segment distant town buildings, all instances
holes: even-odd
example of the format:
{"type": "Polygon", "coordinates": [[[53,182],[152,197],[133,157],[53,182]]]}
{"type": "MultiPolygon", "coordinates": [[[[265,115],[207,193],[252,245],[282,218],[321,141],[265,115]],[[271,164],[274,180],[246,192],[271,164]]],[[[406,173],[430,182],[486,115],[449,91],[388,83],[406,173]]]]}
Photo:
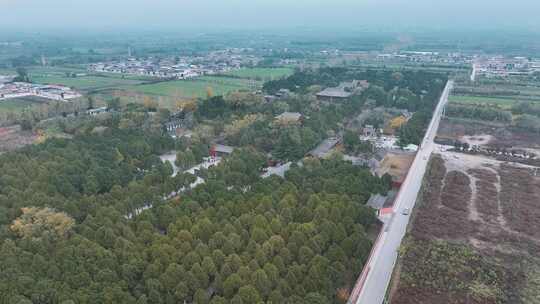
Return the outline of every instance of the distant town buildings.
{"type": "Polygon", "coordinates": [[[540,72],[540,60],[535,60],[524,57],[515,57],[509,58],[502,56],[494,56],[490,57],[483,57],[475,58],[474,62],[475,70],[475,76],[498,77],[519,76],[521,75],[525,76],[536,72],[540,72]]]}
{"type": "Polygon", "coordinates": [[[0,75],[0,84],[1,84],[13,81],[13,79],[17,76],[11,75],[0,75]]]}
{"type": "Polygon", "coordinates": [[[155,57],[140,58],[130,57],[125,60],[95,63],[88,66],[88,71],[97,72],[115,73],[128,75],[154,77],[159,78],[184,79],[192,78],[204,75],[212,75],[224,73],[243,67],[256,65],[261,59],[253,55],[246,54],[243,49],[229,49],[225,50],[211,52],[204,56],[182,57],[155,58],[155,57]]]}
{"type": "Polygon", "coordinates": [[[401,52],[387,53],[380,53],[376,55],[376,61],[387,63],[401,63],[424,64],[433,64],[456,65],[467,65],[471,63],[473,59],[473,56],[460,53],[443,53],[427,51],[399,51],[401,52]]]}
{"type": "Polygon", "coordinates": [[[21,82],[12,82],[8,83],[0,83],[0,100],[12,98],[31,96],[35,96],[48,99],[61,101],[65,101],[76,98],[81,97],[82,95],[68,87],[60,85],[44,85],[21,82]]]}

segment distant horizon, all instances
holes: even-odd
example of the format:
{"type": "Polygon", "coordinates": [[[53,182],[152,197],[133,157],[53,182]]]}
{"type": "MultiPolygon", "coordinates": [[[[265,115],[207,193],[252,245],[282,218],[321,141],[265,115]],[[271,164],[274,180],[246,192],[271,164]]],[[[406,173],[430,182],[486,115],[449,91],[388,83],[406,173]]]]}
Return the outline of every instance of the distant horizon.
{"type": "Polygon", "coordinates": [[[540,29],[525,27],[477,27],[472,29],[465,27],[435,27],[413,26],[406,27],[362,26],[353,27],[349,26],[337,26],[333,27],[315,26],[264,27],[256,28],[232,27],[214,27],[210,26],[200,27],[148,27],[142,28],[126,26],[124,27],[119,26],[117,27],[68,27],[41,27],[38,29],[32,28],[0,27],[0,38],[4,35],[39,35],[43,34],[51,36],[57,35],[73,35],[81,37],[99,35],[115,35],[128,34],[133,35],[164,34],[194,36],[222,34],[227,33],[235,34],[258,35],[280,35],[287,37],[318,35],[354,36],[360,34],[379,34],[386,35],[409,34],[413,35],[448,34],[479,35],[491,34],[495,35],[516,34],[517,31],[523,35],[540,35],[540,29]]]}
{"type": "Polygon", "coordinates": [[[488,0],[455,0],[451,2],[445,2],[433,0],[301,0],[294,2],[283,0],[231,0],[225,3],[215,0],[186,0],[182,1],[168,0],[118,0],[114,1],[96,0],[91,1],[55,0],[44,1],[38,0],[0,0],[0,30],[5,31],[38,32],[43,31],[68,31],[87,30],[104,32],[111,31],[155,31],[264,30],[325,29],[344,30],[367,29],[377,30],[406,31],[421,29],[454,30],[491,30],[510,29],[540,32],[540,21],[536,14],[540,9],[540,1],[530,0],[517,0],[498,3],[488,0]]]}

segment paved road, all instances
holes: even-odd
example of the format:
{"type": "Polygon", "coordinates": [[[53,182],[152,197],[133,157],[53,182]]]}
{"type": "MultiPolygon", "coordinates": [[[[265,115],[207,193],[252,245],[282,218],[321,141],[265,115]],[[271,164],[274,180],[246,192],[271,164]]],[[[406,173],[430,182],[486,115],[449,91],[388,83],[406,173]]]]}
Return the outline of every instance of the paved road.
{"type": "MultiPolygon", "coordinates": [[[[183,173],[189,173],[196,176],[196,180],[188,186],[193,189],[197,186],[205,183],[205,180],[196,174],[196,171],[203,169],[209,169],[210,167],[218,165],[222,159],[221,157],[205,157],[203,162],[187,170],[184,170],[183,173]]],[[[176,153],[166,153],[168,154],[161,155],[160,158],[162,162],[169,161],[173,168],[173,172],[172,177],[176,176],[179,172],[179,168],[175,164],[176,157],[176,153]]],[[[154,204],[153,202],[147,202],[144,206],[137,208],[123,216],[127,219],[131,219],[146,210],[153,208],[154,204]]],[[[167,195],[163,196],[162,200],[165,201],[174,197],[187,190],[184,186],[180,189],[172,192],[167,195]]]]}
{"type": "Polygon", "coordinates": [[[410,216],[402,214],[404,209],[412,210],[416,201],[422,182],[423,177],[426,170],[428,161],[434,148],[433,140],[437,132],[443,110],[448,100],[448,96],[453,86],[453,81],[449,81],[444,90],[427,131],[421,146],[396,199],[394,206],[394,213],[391,220],[383,226],[383,230],[379,236],[375,244],[370,257],[353,292],[349,302],[359,304],[379,304],[383,303],[397,257],[397,251],[404,236],[410,216]],[[358,296],[355,301],[356,294],[358,296]]]}
{"type": "Polygon", "coordinates": [[[470,77],[471,82],[475,82],[475,81],[477,74],[477,66],[475,62],[473,62],[472,67],[472,71],[470,77]]]}

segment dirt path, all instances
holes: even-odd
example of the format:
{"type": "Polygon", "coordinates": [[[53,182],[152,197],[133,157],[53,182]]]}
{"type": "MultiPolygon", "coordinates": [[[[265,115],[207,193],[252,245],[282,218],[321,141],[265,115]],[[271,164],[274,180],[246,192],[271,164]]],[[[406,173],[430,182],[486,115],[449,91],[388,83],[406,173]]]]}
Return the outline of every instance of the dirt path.
{"type": "Polygon", "coordinates": [[[477,202],[478,192],[477,184],[478,180],[474,175],[466,171],[460,171],[462,172],[468,176],[471,182],[470,181],[471,194],[471,198],[468,203],[469,217],[470,220],[475,221],[482,221],[479,214],[476,202],[477,202]]]}
{"type": "MultiPolygon", "coordinates": [[[[521,233],[512,229],[507,220],[504,216],[501,195],[502,188],[500,172],[503,162],[478,155],[472,155],[446,151],[440,154],[444,160],[448,171],[458,171],[467,175],[470,178],[471,198],[468,203],[468,219],[480,223],[483,230],[489,230],[492,232],[502,231],[513,236],[526,239],[532,242],[540,245],[540,239],[532,236],[521,233]],[[489,171],[496,179],[492,184],[496,191],[494,198],[494,210],[489,210],[493,213],[493,221],[487,221],[480,215],[478,203],[481,189],[479,188],[480,182],[487,182],[472,172],[478,172],[482,170],[489,171]]],[[[472,236],[469,239],[472,245],[478,248],[488,245],[472,236]]],[[[515,163],[511,165],[520,168],[534,168],[527,165],[515,163]]],[[[443,181],[443,187],[446,182],[446,175],[443,181]]]]}
{"type": "Polygon", "coordinates": [[[517,233],[511,229],[503,215],[502,205],[500,197],[501,192],[502,188],[501,183],[501,178],[499,172],[495,169],[490,167],[486,167],[484,168],[494,173],[496,178],[497,178],[497,182],[494,185],[497,190],[497,198],[496,198],[498,217],[497,215],[497,220],[499,224],[502,229],[509,233],[517,233]]]}

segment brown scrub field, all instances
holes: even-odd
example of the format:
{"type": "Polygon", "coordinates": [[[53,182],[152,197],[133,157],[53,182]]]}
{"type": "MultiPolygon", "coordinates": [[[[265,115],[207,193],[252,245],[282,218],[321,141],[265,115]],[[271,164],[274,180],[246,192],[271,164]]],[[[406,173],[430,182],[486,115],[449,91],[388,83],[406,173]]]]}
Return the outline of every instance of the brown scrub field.
{"type": "Polygon", "coordinates": [[[481,156],[449,152],[434,155],[425,177],[424,186],[408,233],[400,251],[400,271],[390,295],[392,304],[450,303],[455,304],[496,304],[500,303],[531,304],[540,303],[540,174],[535,167],[515,163],[503,162],[481,156]]]}

